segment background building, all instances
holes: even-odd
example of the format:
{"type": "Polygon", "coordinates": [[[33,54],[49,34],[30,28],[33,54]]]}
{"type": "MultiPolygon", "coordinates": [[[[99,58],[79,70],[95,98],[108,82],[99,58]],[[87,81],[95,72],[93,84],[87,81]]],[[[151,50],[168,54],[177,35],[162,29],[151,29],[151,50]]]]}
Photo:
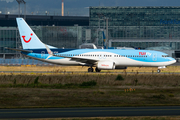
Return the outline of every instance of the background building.
{"type": "MultiPolygon", "coordinates": [[[[180,50],[180,7],[90,7],[90,26],[105,26],[105,22],[107,21],[103,20],[108,18],[108,26],[109,26],[108,30],[109,34],[108,33],[109,45],[111,47],[125,47],[123,46],[144,49],[159,50],[164,51],[171,50],[173,54],[174,52],[172,51],[176,51],[180,50]]],[[[176,57],[171,54],[169,55],[174,57],[176,57]]]]}
{"type": "MultiPolygon", "coordinates": [[[[108,34],[106,34],[108,41],[107,43],[109,47],[130,47],[140,49],[144,49],[159,50],[165,52],[174,57],[179,56],[180,46],[180,7],[89,7],[89,17],[65,16],[31,15],[27,15],[26,18],[27,23],[28,23],[38,36],[44,43],[60,48],[79,48],[79,45],[86,43],[93,43],[97,46],[103,46],[102,30],[103,31],[108,34]]],[[[0,14],[0,57],[16,57],[18,53],[10,50],[5,50],[4,47],[19,48],[21,47],[21,42],[19,36],[15,19],[19,15],[4,15],[0,14]]]]}
{"type": "MultiPolygon", "coordinates": [[[[82,26],[89,26],[89,17],[69,16],[54,16],[40,15],[42,16],[36,15],[27,15],[26,17],[26,21],[34,31],[37,35],[44,43],[52,45],[60,48],[64,47],[65,48],[78,48],[80,44],[82,44],[81,39],[82,37],[81,32],[82,26]]],[[[4,49],[4,47],[17,48],[21,48],[21,43],[18,30],[17,28],[16,17],[18,17],[18,15],[14,15],[8,14],[9,15],[1,14],[0,15],[0,58],[14,58],[18,57],[19,58],[20,56],[19,52],[14,51],[10,50],[4,49]]],[[[23,16],[22,16],[20,17],[25,17],[23,16]]]]}

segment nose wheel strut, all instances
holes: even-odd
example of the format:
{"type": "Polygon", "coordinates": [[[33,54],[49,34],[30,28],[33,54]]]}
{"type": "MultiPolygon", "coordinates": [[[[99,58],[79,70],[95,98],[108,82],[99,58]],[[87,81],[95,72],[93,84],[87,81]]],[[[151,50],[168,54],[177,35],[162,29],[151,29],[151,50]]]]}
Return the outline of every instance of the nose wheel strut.
{"type": "Polygon", "coordinates": [[[158,68],[157,73],[160,73],[162,71],[159,69],[158,68]]]}

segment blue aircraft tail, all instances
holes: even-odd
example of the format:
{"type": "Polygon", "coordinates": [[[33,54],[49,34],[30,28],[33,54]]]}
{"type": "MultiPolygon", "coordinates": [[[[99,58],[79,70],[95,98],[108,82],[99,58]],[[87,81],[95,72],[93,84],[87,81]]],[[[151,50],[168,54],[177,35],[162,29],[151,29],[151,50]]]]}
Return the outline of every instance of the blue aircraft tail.
{"type": "MultiPolygon", "coordinates": [[[[46,48],[44,42],[43,44],[40,40],[29,26],[25,21],[23,18],[16,18],[17,23],[18,27],[21,40],[23,48],[24,49],[44,49],[46,48]]],[[[49,48],[55,48],[55,47],[47,45],[49,48]]]]}

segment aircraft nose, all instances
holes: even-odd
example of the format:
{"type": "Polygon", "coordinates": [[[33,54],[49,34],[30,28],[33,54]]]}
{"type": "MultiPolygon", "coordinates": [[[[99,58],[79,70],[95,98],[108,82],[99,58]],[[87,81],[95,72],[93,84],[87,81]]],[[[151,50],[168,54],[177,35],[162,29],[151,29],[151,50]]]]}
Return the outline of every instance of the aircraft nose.
{"type": "Polygon", "coordinates": [[[176,63],[176,60],[173,58],[171,58],[169,62],[172,64],[176,63]]]}

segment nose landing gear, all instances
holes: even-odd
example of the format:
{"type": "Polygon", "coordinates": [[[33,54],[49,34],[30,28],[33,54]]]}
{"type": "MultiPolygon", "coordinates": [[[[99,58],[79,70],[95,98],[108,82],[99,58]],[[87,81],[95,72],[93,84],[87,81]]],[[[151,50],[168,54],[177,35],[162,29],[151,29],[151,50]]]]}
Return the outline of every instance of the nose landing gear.
{"type": "Polygon", "coordinates": [[[159,69],[158,68],[157,73],[160,73],[162,71],[159,69]]]}
{"type": "Polygon", "coordinates": [[[159,69],[163,69],[167,67],[165,66],[161,66],[159,67],[158,68],[157,73],[160,73],[162,71],[159,69]]]}

